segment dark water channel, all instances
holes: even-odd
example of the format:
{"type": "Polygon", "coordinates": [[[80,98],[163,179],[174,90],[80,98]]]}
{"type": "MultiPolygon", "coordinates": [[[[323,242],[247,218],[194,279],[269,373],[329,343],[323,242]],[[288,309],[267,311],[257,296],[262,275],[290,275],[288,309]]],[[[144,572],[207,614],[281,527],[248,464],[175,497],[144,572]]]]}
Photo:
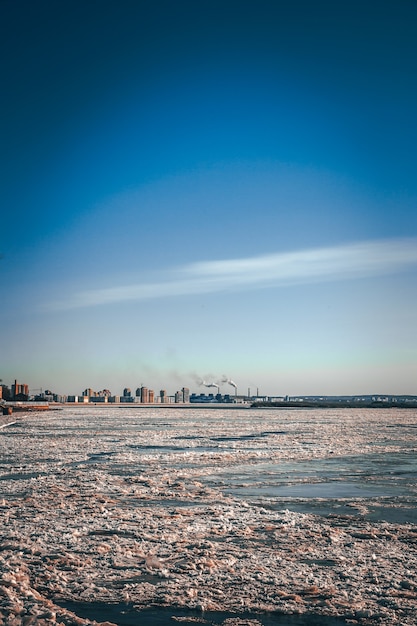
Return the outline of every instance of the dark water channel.
{"type": "Polygon", "coordinates": [[[342,626],[348,624],[346,620],[339,618],[311,615],[286,615],[279,613],[270,613],[266,614],[250,613],[206,612],[181,608],[161,608],[155,607],[142,610],[138,610],[131,606],[123,604],[87,603],[77,602],[58,603],[78,616],[97,621],[108,621],[121,626],[137,626],[141,625],[158,626],[171,626],[176,623],[188,624],[195,623],[205,624],[209,626],[220,626],[229,618],[245,620],[245,626],[249,626],[247,620],[252,620],[254,625],[271,626],[342,626]]]}

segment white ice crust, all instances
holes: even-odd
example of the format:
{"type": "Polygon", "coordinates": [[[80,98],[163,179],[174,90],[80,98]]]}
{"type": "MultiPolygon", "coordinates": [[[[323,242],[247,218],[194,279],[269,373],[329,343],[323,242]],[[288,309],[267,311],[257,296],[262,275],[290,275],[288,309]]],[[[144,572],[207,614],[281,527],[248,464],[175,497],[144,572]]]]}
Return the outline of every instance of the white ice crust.
{"type": "MultiPolygon", "coordinates": [[[[417,410],[283,410],[229,410],[81,407],[24,415],[0,431],[0,512],[1,522],[0,557],[0,625],[92,624],[56,604],[69,600],[88,602],[129,602],[140,608],[152,606],[188,607],[202,611],[310,613],[343,617],[356,624],[416,625],[417,595],[417,525],[398,519],[415,506],[417,489],[412,479],[398,483],[396,473],[384,475],[386,491],[374,497],[333,498],[330,515],[288,510],[293,499],[261,493],[265,483],[285,485],[285,469],[303,461],[313,469],[292,479],[294,484],[313,485],[324,479],[313,472],[318,462],[330,460],[333,468],[350,466],[350,482],[358,480],[355,458],[370,458],[368,473],[360,479],[372,488],[377,483],[378,464],[392,455],[416,456],[417,410]],[[369,510],[399,510],[399,518],[390,523],[384,515],[369,517],[369,510]]],[[[331,480],[342,485],[347,476],[333,471],[331,480]]]]}

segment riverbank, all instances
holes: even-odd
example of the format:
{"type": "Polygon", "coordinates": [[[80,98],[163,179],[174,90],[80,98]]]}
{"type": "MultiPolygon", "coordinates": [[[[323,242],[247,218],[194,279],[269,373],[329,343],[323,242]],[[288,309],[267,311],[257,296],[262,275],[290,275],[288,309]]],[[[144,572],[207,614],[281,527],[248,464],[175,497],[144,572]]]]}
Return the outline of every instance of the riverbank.
{"type": "Polygon", "coordinates": [[[4,415],[0,412],[0,428],[4,428],[11,424],[15,423],[17,419],[16,415],[10,414],[12,415],[4,415]]]}

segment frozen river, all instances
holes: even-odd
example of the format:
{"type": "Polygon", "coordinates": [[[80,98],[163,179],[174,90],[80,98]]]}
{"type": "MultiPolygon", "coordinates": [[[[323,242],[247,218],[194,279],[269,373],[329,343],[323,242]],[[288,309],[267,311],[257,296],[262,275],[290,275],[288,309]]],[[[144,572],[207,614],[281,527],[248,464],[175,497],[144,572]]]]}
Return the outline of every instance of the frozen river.
{"type": "Polygon", "coordinates": [[[415,625],[417,606],[417,459],[417,410],[223,409],[84,406],[18,417],[16,422],[0,429],[1,600],[0,615],[12,625],[75,624],[110,621],[119,625],[183,623],[277,625],[319,624],[323,626],[349,623],[415,625]]]}

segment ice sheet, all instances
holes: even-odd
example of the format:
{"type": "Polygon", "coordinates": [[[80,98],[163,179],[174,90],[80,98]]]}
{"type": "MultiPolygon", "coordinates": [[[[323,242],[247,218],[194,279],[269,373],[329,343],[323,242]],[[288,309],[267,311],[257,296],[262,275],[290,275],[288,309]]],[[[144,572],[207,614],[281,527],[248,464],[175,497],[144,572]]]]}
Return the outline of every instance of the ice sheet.
{"type": "Polygon", "coordinates": [[[231,613],[275,612],[345,618],[364,624],[415,624],[417,581],[417,528],[411,515],[416,503],[416,410],[223,410],[117,407],[79,407],[26,415],[0,431],[0,510],[2,533],[0,545],[0,618],[11,620],[49,619],[46,623],[92,623],[87,619],[77,618],[58,605],[64,602],[125,603],[141,609],[156,606],[231,613]]]}

